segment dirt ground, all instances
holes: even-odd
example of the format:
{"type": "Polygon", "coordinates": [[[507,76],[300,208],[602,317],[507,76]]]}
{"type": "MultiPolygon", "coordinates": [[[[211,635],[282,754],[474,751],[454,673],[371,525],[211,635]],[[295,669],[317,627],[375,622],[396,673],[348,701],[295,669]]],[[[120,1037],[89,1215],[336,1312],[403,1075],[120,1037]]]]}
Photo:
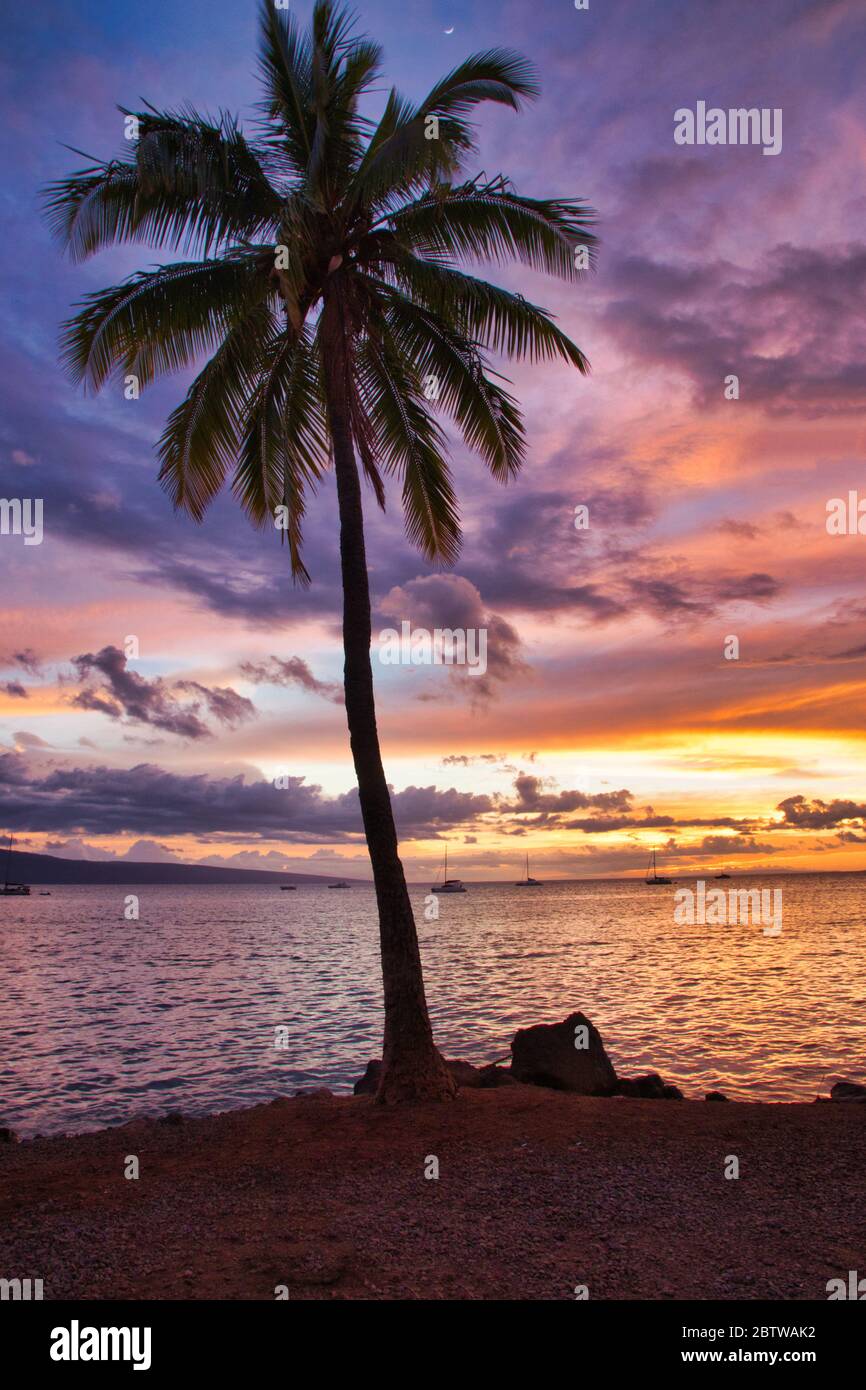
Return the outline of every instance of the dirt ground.
{"type": "Polygon", "coordinates": [[[364,1098],[282,1099],[261,1107],[172,1124],[148,1119],[93,1134],[0,1145],[0,1277],[42,1278],[45,1298],[272,1299],[281,1285],[291,1299],[573,1299],[582,1284],[593,1299],[746,1298],[825,1299],[827,1280],[866,1269],[866,1104],[788,1105],[589,1099],[522,1085],[497,1090],[464,1090],[453,1103],[385,1109],[364,1098]],[[133,1154],[140,1164],[137,1180],[123,1177],[133,1154]],[[739,1178],[725,1178],[731,1155],[739,1160],[739,1178]]]}

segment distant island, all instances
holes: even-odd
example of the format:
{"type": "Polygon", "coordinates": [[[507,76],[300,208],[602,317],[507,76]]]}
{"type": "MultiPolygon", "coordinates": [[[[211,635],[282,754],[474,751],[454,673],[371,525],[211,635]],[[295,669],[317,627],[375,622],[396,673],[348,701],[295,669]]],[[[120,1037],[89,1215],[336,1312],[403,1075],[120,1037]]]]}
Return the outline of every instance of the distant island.
{"type": "MultiPolygon", "coordinates": [[[[147,884],[182,885],[235,884],[272,884],[291,883],[317,885],[334,881],[333,876],[289,872],[279,873],[272,871],[152,862],[105,862],[63,858],[35,853],[12,851],[8,872],[9,880],[35,885],[57,884],[112,885],[147,884]]],[[[369,880],[345,879],[351,883],[363,883],[369,880]]]]}

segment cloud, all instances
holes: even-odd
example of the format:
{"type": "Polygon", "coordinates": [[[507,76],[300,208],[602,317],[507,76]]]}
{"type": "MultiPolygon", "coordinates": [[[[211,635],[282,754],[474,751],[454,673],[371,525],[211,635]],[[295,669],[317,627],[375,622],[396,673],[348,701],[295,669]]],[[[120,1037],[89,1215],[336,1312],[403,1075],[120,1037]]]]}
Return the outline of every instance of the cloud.
{"type": "Polygon", "coordinates": [[[293,655],[287,661],[272,655],[268,660],[260,663],[248,662],[242,664],[239,669],[241,674],[247,679],[256,684],[268,684],[286,687],[295,685],[337,704],[343,703],[343,692],[339,684],[320,681],[315,677],[306,661],[299,657],[293,655]]]}
{"type": "MultiPolygon", "coordinates": [[[[300,776],[288,776],[280,787],[264,780],[175,774],[148,763],[125,769],[103,767],[54,769],[42,777],[29,777],[23,756],[8,754],[0,756],[0,820],[16,828],[76,834],[141,834],[149,837],[186,835],[313,844],[364,839],[357,789],[332,797],[300,776]]],[[[434,838],[453,827],[469,823],[493,809],[492,798],[456,791],[410,786],[392,795],[395,818],[402,837],[434,838]]]]}
{"type": "Polygon", "coordinates": [[[732,373],[740,377],[740,400],[762,407],[769,414],[807,417],[860,415],[866,403],[866,328],[861,317],[850,312],[852,304],[862,302],[866,288],[866,245],[856,242],[832,246],[776,244],[755,267],[744,269],[722,261],[706,262],[698,267],[674,265],[644,256],[624,257],[617,265],[617,296],[602,313],[606,327],[630,356],[648,366],[676,370],[691,381],[700,408],[721,405],[725,377],[732,373]]]}
{"type": "Polygon", "coordinates": [[[816,798],[811,802],[801,795],[795,795],[784,800],[777,806],[777,810],[782,811],[785,825],[800,829],[826,829],[850,822],[862,830],[866,817],[866,803],[858,803],[847,800],[835,799],[828,803],[816,798]]]}
{"type": "Polygon", "coordinates": [[[29,778],[26,763],[23,757],[17,752],[0,754],[0,787],[15,788],[29,785],[29,778]]]}
{"type": "Polygon", "coordinates": [[[17,731],[12,736],[17,752],[30,748],[50,748],[53,746],[37,735],[27,731],[17,731]]]}
{"type": "MultiPolygon", "coordinates": [[[[147,679],[129,669],[125,654],[116,646],[105,646],[97,654],[87,653],[72,659],[80,679],[87,681],[89,677],[102,676],[102,686],[88,685],[72,698],[72,705],[102,713],[112,719],[146,724],[187,739],[207,738],[212,732],[199,716],[200,700],[186,705],[175,699],[168,684],[161,678],[147,679]]],[[[253,703],[230,688],[220,687],[208,688],[197,682],[174,682],[174,688],[199,694],[205,702],[210,713],[222,723],[231,726],[255,715],[253,703]]]]}
{"type": "Polygon", "coordinates": [[[764,855],[778,853],[778,847],[768,843],[760,843],[750,836],[716,836],[705,836],[697,850],[689,846],[688,854],[693,854],[699,852],[705,853],[713,857],[721,855],[748,855],[757,854],[764,855]]]}
{"type": "MultiPolygon", "coordinates": [[[[486,673],[471,676],[465,667],[451,666],[446,668],[453,682],[475,702],[489,700],[496,692],[497,686],[525,675],[529,669],[522,656],[522,644],[517,630],[504,618],[486,607],[478,589],[467,578],[449,573],[414,578],[403,585],[392,588],[379,605],[380,613],[398,626],[408,620],[414,628],[432,632],[438,629],[486,632],[486,673]]],[[[424,698],[437,698],[425,691],[424,698]]]]}
{"type": "Polygon", "coordinates": [[[503,760],[499,755],[489,754],[480,754],[478,755],[448,755],[442,758],[440,764],[442,767],[453,766],[459,766],[468,767],[479,762],[494,764],[503,760]]]}
{"type": "Polygon", "coordinates": [[[551,812],[558,814],[591,807],[602,810],[629,810],[632,800],[632,793],[625,789],[589,794],[576,790],[556,792],[545,792],[543,779],[533,775],[524,773],[515,778],[514,785],[517,796],[516,800],[508,804],[507,809],[513,812],[551,812]]]}
{"type": "Polygon", "coordinates": [[[760,602],[773,597],[780,592],[781,584],[768,574],[760,572],[720,580],[716,592],[716,601],[739,601],[760,602]]]}
{"type": "Polygon", "coordinates": [[[32,648],[27,647],[13,654],[13,661],[24,668],[30,674],[36,676],[40,675],[42,670],[41,663],[37,655],[32,648]]]}
{"type": "Polygon", "coordinates": [[[114,861],[119,857],[112,851],[93,846],[79,838],[75,837],[70,839],[56,841],[48,840],[44,843],[40,852],[61,858],[103,862],[114,861]]]}
{"type": "Polygon", "coordinates": [[[197,681],[185,680],[174,682],[173,689],[201,696],[210,712],[220,723],[232,727],[239,723],[254,717],[256,712],[253,703],[230,687],[207,687],[197,681]]]}
{"type": "Polygon", "coordinates": [[[123,855],[118,856],[119,861],[138,862],[148,862],[175,863],[182,862],[176,854],[167,847],[151,839],[141,839],[134,842],[123,855]]]}
{"type": "MultiPolygon", "coordinates": [[[[34,651],[30,647],[12,653],[6,657],[3,664],[15,666],[19,666],[35,677],[41,674],[41,665],[34,651]]],[[[18,679],[0,683],[0,687],[9,697],[27,699],[29,695],[28,689],[18,679]]]]}
{"type": "Polygon", "coordinates": [[[99,862],[166,863],[178,863],[185,862],[168,847],[150,839],[138,839],[123,853],[95,846],[78,837],[64,840],[48,840],[44,843],[40,852],[66,859],[76,859],[99,862]]]}
{"type": "Polygon", "coordinates": [[[751,523],[729,519],[723,519],[719,524],[719,530],[725,534],[729,534],[738,539],[755,540],[761,535],[760,528],[751,523]]]}

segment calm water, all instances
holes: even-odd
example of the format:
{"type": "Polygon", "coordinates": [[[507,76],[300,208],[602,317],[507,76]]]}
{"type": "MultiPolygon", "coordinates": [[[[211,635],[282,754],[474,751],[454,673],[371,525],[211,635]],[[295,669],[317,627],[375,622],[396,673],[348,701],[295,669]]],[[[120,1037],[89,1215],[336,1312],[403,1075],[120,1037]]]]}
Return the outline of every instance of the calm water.
{"type": "MultiPolygon", "coordinates": [[[[322,889],[141,887],[139,921],[123,918],[125,888],[54,887],[50,897],[0,900],[0,1121],[26,1134],[82,1130],[176,1108],[192,1113],[250,1104],[312,1084],[346,1090],[380,1048],[381,1004],[373,891],[363,887],[340,893],[322,889]],[[276,1027],[288,1028],[288,1049],[274,1047],[276,1027]]],[[[584,1011],[600,1029],[616,1067],[627,1075],[652,1067],[692,1096],[714,1087],[740,1099],[811,1099],[837,1075],[866,1081],[866,875],[807,875],[730,881],[723,886],[783,888],[783,935],[767,938],[759,926],[684,926],[673,923],[673,888],[648,888],[639,882],[568,882],[522,891],[506,885],[476,885],[463,897],[441,897],[439,922],[423,921],[424,890],[413,891],[436,1035],[447,1054],[483,1062],[506,1054],[515,1028],[584,1011]]]]}

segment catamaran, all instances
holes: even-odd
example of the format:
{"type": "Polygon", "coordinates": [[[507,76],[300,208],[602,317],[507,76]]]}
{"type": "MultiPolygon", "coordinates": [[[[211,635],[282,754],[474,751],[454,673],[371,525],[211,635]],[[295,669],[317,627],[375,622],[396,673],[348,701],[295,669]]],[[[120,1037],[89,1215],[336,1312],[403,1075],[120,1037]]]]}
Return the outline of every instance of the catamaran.
{"type": "Polygon", "coordinates": [[[514,886],[521,887],[529,887],[542,886],[542,882],[530,876],[529,869],[528,852],[526,858],[526,864],[525,879],[516,882],[514,886]]]}
{"type": "Polygon", "coordinates": [[[443,877],[441,882],[432,886],[430,891],[435,894],[456,893],[464,893],[467,891],[461,880],[454,878],[448,879],[448,866],[447,861],[448,857],[447,844],[445,850],[445,860],[443,877]]]}
{"type": "Polygon", "coordinates": [[[656,867],[656,851],[652,850],[645,880],[646,884],[651,885],[667,885],[672,883],[672,879],[658,875],[656,867]]]}
{"type": "Polygon", "coordinates": [[[10,868],[14,837],[10,834],[9,846],[6,864],[5,881],[3,886],[0,890],[0,896],[30,896],[31,890],[28,885],[10,882],[8,877],[10,868]]]}

